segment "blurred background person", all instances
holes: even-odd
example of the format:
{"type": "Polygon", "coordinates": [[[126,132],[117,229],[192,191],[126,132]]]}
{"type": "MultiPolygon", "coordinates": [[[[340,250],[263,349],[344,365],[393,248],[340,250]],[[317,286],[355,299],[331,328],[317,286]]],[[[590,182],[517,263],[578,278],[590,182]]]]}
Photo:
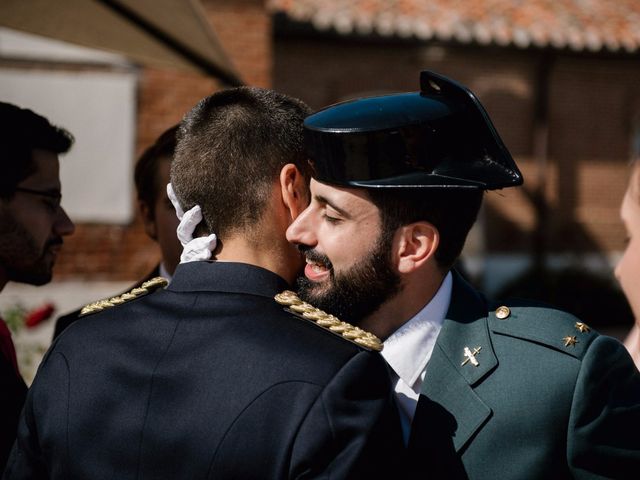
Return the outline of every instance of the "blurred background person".
{"type": "Polygon", "coordinates": [[[176,125],[164,132],[158,139],[154,145],[146,150],[137,163],[134,176],[138,202],[138,207],[141,213],[147,235],[159,244],[162,256],[161,260],[147,278],[162,276],[170,280],[180,259],[182,248],[176,236],[176,230],[178,222],[174,208],[167,196],[166,187],[170,180],[170,169],[176,145],[176,137],[178,126],[176,125]]]}
{"type": "Polygon", "coordinates": [[[640,156],[633,163],[630,181],[622,202],[620,214],[627,233],[626,249],[615,269],[616,276],[628,300],[635,319],[635,323],[624,342],[636,365],[640,369],[640,257],[640,156]]]}
{"type": "MultiPolygon", "coordinates": [[[[176,145],[176,133],[179,126],[175,125],[161,134],[153,145],[147,148],[140,157],[135,168],[134,178],[137,194],[137,202],[147,235],[158,244],[161,252],[161,259],[151,272],[134,285],[133,288],[154,277],[161,276],[170,280],[179,262],[182,249],[176,235],[176,229],[179,222],[173,206],[167,196],[166,186],[169,182],[170,168],[176,145]]],[[[81,308],[58,318],[54,332],[54,338],[78,318],[81,308]]]]}
{"type": "MultiPolygon", "coordinates": [[[[65,130],[51,125],[47,119],[31,111],[6,103],[0,103],[0,291],[11,281],[37,285],[42,285],[50,282],[56,257],[63,243],[63,237],[71,234],[75,227],[61,206],[61,187],[59,177],[59,154],[68,152],[73,142],[73,137],[65,130]]],[[[27,388],[20,374],[11,335],[4,321],[0,319],[0,472],[3,468],[15,437],[18,417],[23,405],[27,388]]]]}

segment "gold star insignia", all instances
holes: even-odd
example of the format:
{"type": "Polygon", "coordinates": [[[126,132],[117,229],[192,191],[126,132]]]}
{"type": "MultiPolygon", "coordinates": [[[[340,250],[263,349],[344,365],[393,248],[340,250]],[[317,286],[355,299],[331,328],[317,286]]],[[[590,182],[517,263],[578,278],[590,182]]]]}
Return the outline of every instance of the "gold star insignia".
{"type": "Polygon", "coordinates": [[[591,331],[590,327],[586,324],[582,322],[577,322],[575,323],[575,327],[579,332],[583,333],[587,333],[591,331]]]}
{"type": "Polygon", "coordinates": [[[567,336],[563,338],[563,339],[565,347],[574,346],[575,346],[576,343],[579,343],[576,337],[577,336],[567,336]]]}

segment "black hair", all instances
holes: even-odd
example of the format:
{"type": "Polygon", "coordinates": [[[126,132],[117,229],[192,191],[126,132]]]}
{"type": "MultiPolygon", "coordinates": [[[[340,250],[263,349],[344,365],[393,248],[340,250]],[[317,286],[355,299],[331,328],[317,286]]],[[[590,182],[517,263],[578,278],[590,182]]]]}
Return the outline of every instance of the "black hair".
{"type": "Polygon", "coordinates": [[[174,125],[161,134],[153,145],[147,148],[140,157],[136,164],[134,174],[134,179],[138,200],[145,202],[149,209],[152,216],[154,215],[155,202],[163,185],[159,185],[158,176],[160,161],[167,160],[171,163],[176,148],[178,125],[174,125]]]}
{"type": "Polygon", "coordinates": [[[207,232],[215,232],[221,239],[231,231],[243,229],[249,233],[261,217],[269,200],[270,191],[283,166],[289,163],[295,164],[306,178],[310,175],[310,167],[304,151],[303,136],[303,120],[310,112],[309,108],[301,101],[271,90],[252,87],[240,87],[215,93],[199,102],[185,117],[180,126],[175,157],[171,170],[171,181],[185,211],[196,204],[201,206],[207,232]]]}
{"type": "Polygon", "coordinates": [[[383,235],[388,237],[393,235],[397,228],[418,221],[426,221],[430,223],[438,230],[440,237],[439,245],[435,254],[435,259],[441,269],[446,270],[451,268],[460,254],[469,231],[476,220],[483,199],[483,191],[479,189],[446,188],[398,189],[379,188],[366,190],[372,201],[380,211],[383,235]]]}
{"type": "Polygon", "coordinates": [[[58,154],[65,153],[70,149],[74,141],[73,137],[67,130],[53,125],[45,118],[28,109],[23,109],[8,103],[0,102],[0,169],[2,173],[0,177],[0,198],[7,200],[13,196],[16,188],[20,182],[35,172],[35,165],[33,157],[33,149],[41,149],[58,154]]]}

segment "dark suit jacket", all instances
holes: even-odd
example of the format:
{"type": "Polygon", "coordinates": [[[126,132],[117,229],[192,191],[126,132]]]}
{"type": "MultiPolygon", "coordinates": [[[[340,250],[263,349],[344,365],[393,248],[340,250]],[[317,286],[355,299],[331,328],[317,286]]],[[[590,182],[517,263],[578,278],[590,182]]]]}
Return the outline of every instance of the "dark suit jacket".
{"type": "Polygon", "coordinates": [[[143,478],[168,479],[385,478],[402,456],[402,441],[385,362],[378,354],[366,350],[321,327],[287,313],[272,297],[288,285],[274,273],[245,264],[197,262],[179,265],[170,287],[81,319],[66,330],[48,351],[30,390],[14,448],[4,478],[113,479],[143,478]]]}
{"type": "Polygon", "coordinates": [[[416,475],[432,478],[509,479],[602,478],[640,478],[640,376],[623,346],[616,340],[601,335],[580,325],[574,316],[548,307],[521,302],[506,303],[511,312],[505,319],[496,317],[497,304],[489,303],[458,276],[454,276],[451,305],[427,368],[420,399],[412,427],[409,449],[416,475]],[[465,347],[481,349],[476,356],[477,367],[468,362],[463,366],[465,347]]]}
{"type": "MultiPolygon", "coordinates": [[[[57,338],[65,329],[79,318],[82,308],[77,309],[57,318],[54,330],[53,339],[57,338]]],[[[145,282],[151,279],[160,275],[160,263],[154,267],[154,268],[149,274],[135,284],[131,286],[131,289],[142,286],[141,285],[145,282]]]]}

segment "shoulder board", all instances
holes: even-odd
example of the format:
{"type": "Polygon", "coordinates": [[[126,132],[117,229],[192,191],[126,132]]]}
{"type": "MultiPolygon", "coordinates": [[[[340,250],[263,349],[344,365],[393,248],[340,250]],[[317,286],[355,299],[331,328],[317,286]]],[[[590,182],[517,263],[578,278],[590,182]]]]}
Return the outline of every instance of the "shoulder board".
{"type": "Polygon", "coordinates": [[[495,310],[489,311],[489,325],[492,331],[518,338],[538,343],[579,358],[583,355],[590,343],[598,336],[597,332],[574,316],[569,313],[546,306],[519,302],[512,302],[496,306],[495,310]]]}
{"type": "Polygon", "coordinates": [[[349,341],[367,349],[379,352],[383,350],[383,345],[379,338],[373,334],[351,324],[341,321],[336,317],[325,312],[303,301],[292,291],[287,290],[274,297],[277,302],[286,307],[285,311],[311,322],[349,341]]]}
{"type": "Polygon", "coordinates": [[[138,287],[134,288],[128,292],[121,295],[91,303],[82,308],[79,317],[94,313],[96,313],[108,308],[125,303],[136,298],[146,295],[160,288],[164,288],[168,283],[167,279],[160,277],[155,277],[143,283],[138,287]]]}

